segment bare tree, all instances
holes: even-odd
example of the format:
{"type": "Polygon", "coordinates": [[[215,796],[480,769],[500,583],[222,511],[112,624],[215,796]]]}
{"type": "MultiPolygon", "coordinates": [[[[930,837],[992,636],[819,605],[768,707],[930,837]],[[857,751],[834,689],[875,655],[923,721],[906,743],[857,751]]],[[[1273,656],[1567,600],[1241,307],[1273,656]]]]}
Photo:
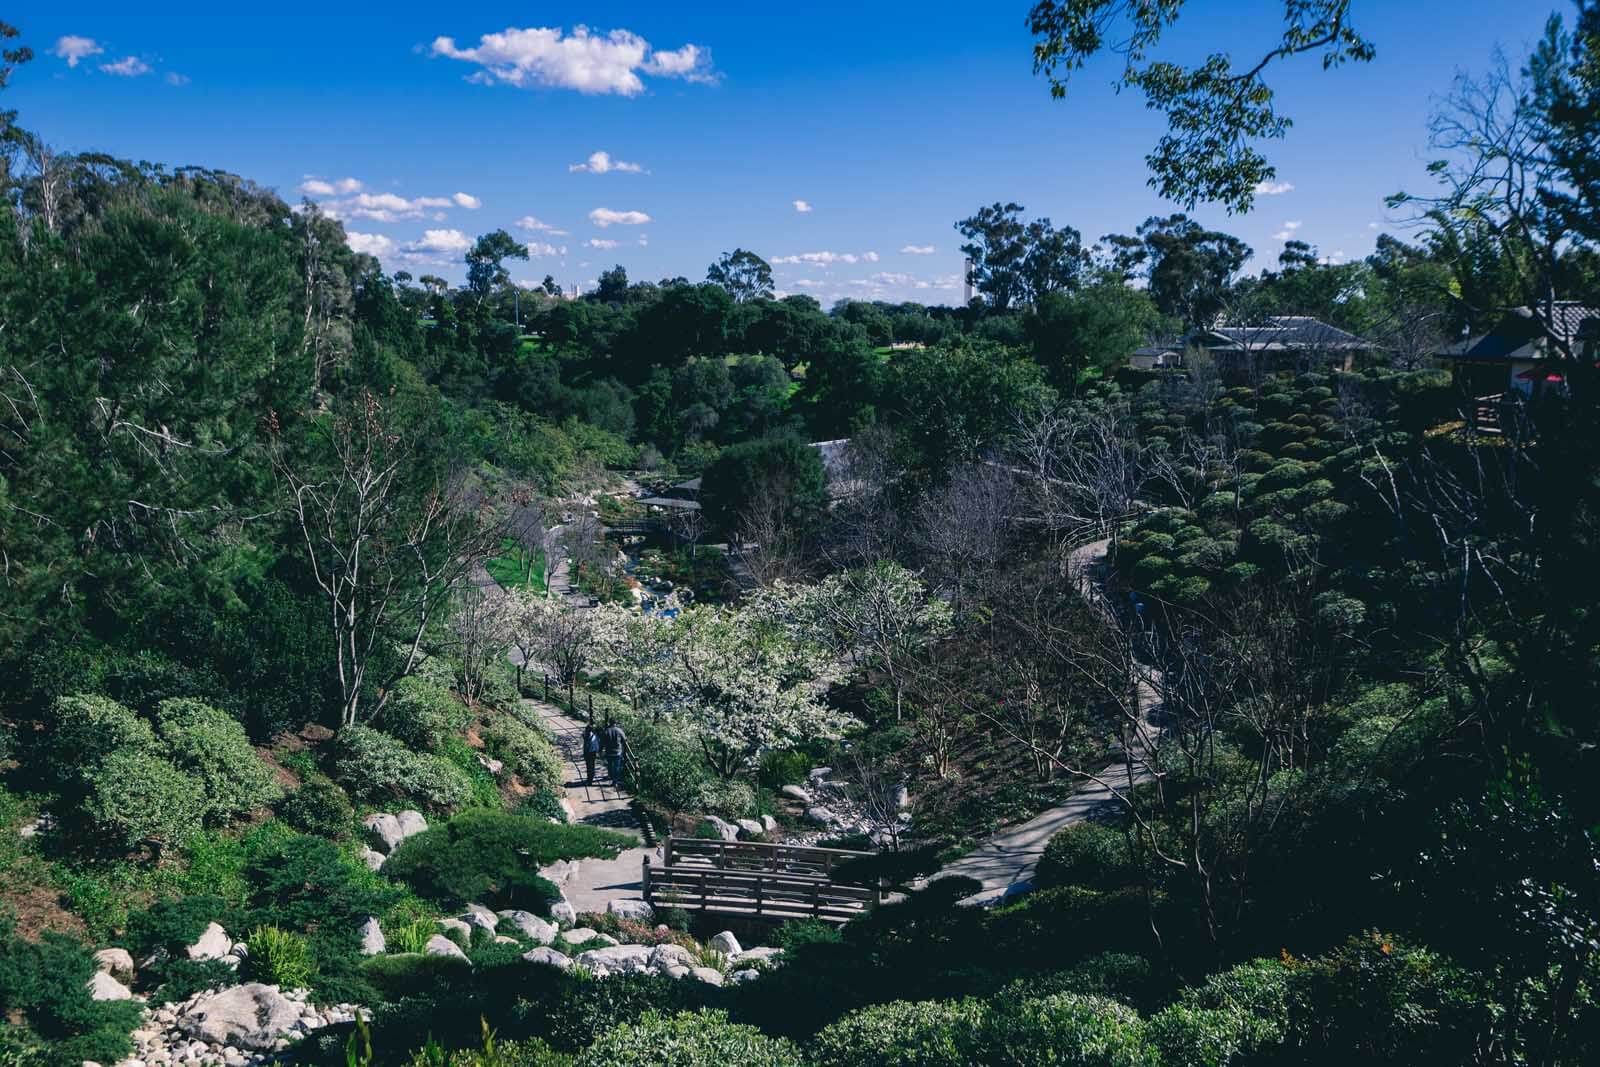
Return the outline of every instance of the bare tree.
{"type": "Polygon", "coordinates": [[[575,683],[592,664],[599,652],[599,634],[595,612],[573,606],[562,601],[529,599],[523,602],[524,611],[517,618],[518,633],[513,639],[519,648],[531,652],[530,661],[535,659],[568,688],[568,706],[575,709],[575,683]]]}
{"type": "Polygon", "coordinates": [[[805,537],[791,519],[790,491],[787,484],[779,481],[760,487],[740,514],[734,540],[736,556],[756,583],[766,588],[781,579],[794,577],[803,572],[807,545],[805,537]]]}
{"type": "Polygon", "coordinates": [[[512,616],[510,600],[497,589],[490,589],[467,583],[458,592],[451,624],[460,665],[461,692],[470,704],[475,704],[482,694],[490,668],[505,657],[512,640],[512,616]]]}
{"type": "Polygon", "coordinates": [[[691,559],[697,559],[698,544],[706,529],[706,519],[703,511],[700,507],[675,508],[667,509],[666,523],[669,530],[677,539],[689,545],[691,549],[691,559]]]}
{"type": "Polygon", "coordinates": [[[1027,517],[1048,534],[1065,543],[1115,532],[1117,522],[1133,513],[1151,475],[1146,448],[1125,405],[1109,402],[1045,410],[1022,423],[1017,432],[1011,464],[1024,477],[1027,517]]]}
{"type": "Polygon", "coordinates": [[[974,576],[995,568],[1006,554],[1018,506],[1015,475],[1010,468],[996,463],[979,462],[956,469],[945,484],[929,492],[917,507],[914,538],[958,603],[972,583],[974,576]]]}
{"type": "Polygon", "coordinates": [[[886,427],[875,424],[854,435],[842,451],[840,471],[830,478],[830,489],[838,498],[831,515],[827,552],[831,560],[840,567],[858,566],[897,557],[905,537],[905,524],[894,494],[903,471],[894,458],[894,434],[886,427]]]}

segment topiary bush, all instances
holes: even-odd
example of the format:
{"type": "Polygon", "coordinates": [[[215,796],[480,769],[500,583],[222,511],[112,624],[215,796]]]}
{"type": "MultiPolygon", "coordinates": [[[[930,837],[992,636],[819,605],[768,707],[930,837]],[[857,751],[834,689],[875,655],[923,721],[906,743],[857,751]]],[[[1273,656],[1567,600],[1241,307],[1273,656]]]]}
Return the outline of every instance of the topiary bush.
{"type": "Polygon", "coordinates": [[[544,732],[528,725],[509,714],[500,714],[490,722],[482,735],[489,752],[506,763],[525,784],[534,789],[558,793],[563,785],[567,768],[564,761],[544,732]]]}
{"type": "Polygon", "coordinates": [[[238,815],[270,804],[282,794],[269,767],[255,754],[242,725],[225,712],[197,700],[182,698],[162,701],[156,711],[156,727],[166,753],[176,767],[199,782],[206,798],[205,818],[213,824],[223,824],[238,815]]]}
{"type": "Polygon", "coordinates": [[[499,907],[544,912],[559,895],[554,885],[536,875],[538,868],[557,860],[596,857],[610,859],[636,843],[632,837],[592,827],[556,825],[527,815],[472,810],[407,839],[386,862],[383,874],[409,884],[419,895],[451,905],[480,902],[499,907]]]}
{"type": "Polygon", "coordinates": [[[819,1067],[958,1067],[985,1061],[982,1030],[989,1011],[981,1001],[969,999],[954,1001],[897,1001],[873,1006],[850,1013],[819,1032],[808,1047],[813,1061],[819,1067]]]}
{"type": "Polygon", "coordinates": [[[448,686],[426,677],[410,676],[397,682],[374,725],[414,749],[435,748],[446,738],[460,733],[471,720],[471,711],[448,686]]]}
{"type": "Polygon", "coordinates": [[[462,771],[447,760],[424,753],[413,752],[397,739],[372,728],[358,725],[347,727],[340,733],[334,764],[336,777],[358,798],[379,803],[393,800],[412,801],[436,810],[454,809],[466,803],[471,795],[471,783],[462,771]]]}
{"type": "Polygon", "coordinates": [[[650,1010],[633,1022],[622,1024],[605,1032],[575,1060],[577,1067],[658,1067],[666,1063],[678,1067],[725,1067],[730,1064],[760,1064],[764,1067],[803,1067],[803,1061],[794,1046],[785,1040],[768,1037],[752,1026],[731,1023],[724,1011],[685,1012],[669,1017],[650,1010]]]}
{"type": "Polygon", "coordinates": [[[317,836],[332,838],[342,838],[351,832],[355,823],[354,809],[343,789],[327,779],[317,778],[309,781],[286,796],[279,804],[277,810],[279,817],[295,828],[317,836]]]}
{"type": "Polygon", "coordinates": [[[148,844],[171,849],[180,848],[188,839],[200,831],[211,808],[202,785],[152,750],[135,748],[109,755],[86,770],[87,791],[82,810],[98,831],[123,848],[133,849],[148,844]]]}
{"type": "Polygon", "coordinates": [[[985,1055],[988,1062],[1026,1067],[1049,1065],[1064,1067],[1160,1067],[1161,1060],[1147,1039],[1145,1023],[1134,1009],[1105,997],[1060,994],[1043,999],[1027,1001],[1017,1005],[997,1005],[983,1032],[985,1055]]]}
{"type": "Polygon", "coordinates": [[[154,751],[156,744],[155,734],[150,724],[119,703],[103,696],[79,694],[57,698],[51,706],[47,722],[47,738],[40,763],[51,778],[58,783],[67,783],[79,778],[84,770],[114,753],[154,751]]]}
{"type": "Polygon", "coordinates": [[[1035,885],[1042,888],[1066,885],[1079,885],[1094,889],[1111,889],[1127,884],[1136,874],[1123,831],[1093,822],[1083,822],[1066,827],[1052,836],[1041,855],[1034,878],[1035,885]]]}

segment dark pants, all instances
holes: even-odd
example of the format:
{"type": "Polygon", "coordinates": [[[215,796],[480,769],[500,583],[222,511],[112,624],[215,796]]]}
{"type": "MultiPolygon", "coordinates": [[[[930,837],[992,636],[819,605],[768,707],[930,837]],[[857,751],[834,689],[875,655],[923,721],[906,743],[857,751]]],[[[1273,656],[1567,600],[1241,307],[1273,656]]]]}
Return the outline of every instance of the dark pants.
{"type": "Polygon", "coordinates": [[[607,758],[611,779],[614,783],[620,781],[623,765],[623,754],[619,752],[617,753],[608,753],[607,758]]]}
{"type": "Polygon", "coordinates": [[[589,752],[584,753],[584,759],[586,767],[587,781],[590,783],[594,782],[597,753],[589,752]]]}

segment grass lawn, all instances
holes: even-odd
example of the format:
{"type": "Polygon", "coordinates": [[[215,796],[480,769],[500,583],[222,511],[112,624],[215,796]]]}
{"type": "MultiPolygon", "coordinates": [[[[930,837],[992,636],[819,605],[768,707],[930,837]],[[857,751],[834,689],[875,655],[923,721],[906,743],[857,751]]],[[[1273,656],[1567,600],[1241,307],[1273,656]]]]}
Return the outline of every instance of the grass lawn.
{"type": "Polygon", "coordinates": [[[531,572],[526,582],[521,581],[524,568],[522,551],[514,539],[508,538],[502,540],[502,551],[500,555],[488,561],[485,566],[491,577],[503,588],[508,590],[521,586],[535,592],[543,592],[545,588],[543,577],[544,567],[544,552],[540,549],[531,550],[533,557],[531,566],[527,568],[531,572]]]}

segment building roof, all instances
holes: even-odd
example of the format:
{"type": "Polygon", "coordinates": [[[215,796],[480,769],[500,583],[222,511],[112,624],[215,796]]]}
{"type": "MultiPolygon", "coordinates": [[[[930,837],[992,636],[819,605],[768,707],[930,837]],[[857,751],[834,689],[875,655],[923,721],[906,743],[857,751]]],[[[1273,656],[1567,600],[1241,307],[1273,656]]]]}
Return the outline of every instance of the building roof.
{"type": "MultiPolygon", "coordinates": [[[[1476,361],[1527,361],[1561,357],[1560,347],[1551,350],[1544,320],[1531,308],[1524,306],[1507,310],[1492,330],[1441,348],[1435,355],[1446,359],[1476,361]]],[[[1575,301],[1560,301],[1550,308],[1549,328],[1569,350],[1580,340],[1600,340],[1600,307],[1575,301]]]]}
{"type": "Polygon", "coordinates": [[[701,505],[696,501],[667,497],[647,497],[639,500],[640,504],[651,507],[656,507],[671,510],[688,511],[701,510],[701,505]]]}
{"type": "Polygon", "coordinates": [[[1252,326],[1219,325],[1196,339],[1199,345],[1212,351],[1236,352],[1307,351],[1367,351],[1374,347],[1371,343],[1343,330],[1309,316],[1271,316],[1262,325],[1252,326]]]}

